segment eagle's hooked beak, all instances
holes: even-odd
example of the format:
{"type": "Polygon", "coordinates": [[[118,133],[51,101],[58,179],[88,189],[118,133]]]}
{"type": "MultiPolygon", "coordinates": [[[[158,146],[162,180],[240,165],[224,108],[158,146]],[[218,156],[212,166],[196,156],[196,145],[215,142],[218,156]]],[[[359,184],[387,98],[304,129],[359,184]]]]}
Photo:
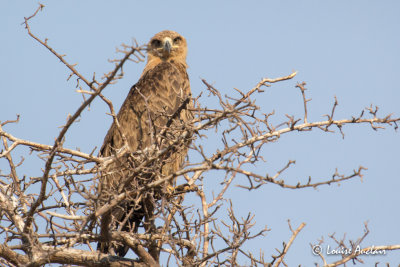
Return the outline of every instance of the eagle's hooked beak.
{"type": "Polygon", "coordinates": [[[164,51],[168,53],[168,55],[171,51],[172,47],[172,40],[169,38],[165,38],[164,41],[163,47],[164,51]]]}

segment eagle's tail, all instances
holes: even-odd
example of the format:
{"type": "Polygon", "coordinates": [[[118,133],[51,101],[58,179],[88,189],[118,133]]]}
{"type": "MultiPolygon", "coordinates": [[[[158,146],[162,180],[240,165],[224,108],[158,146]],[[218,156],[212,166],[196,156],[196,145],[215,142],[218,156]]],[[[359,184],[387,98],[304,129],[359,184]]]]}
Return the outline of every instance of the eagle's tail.
{"type": "MultiPolygon", "coordinates": [[[[111,212],[111,227],[107,228],[112,231],[119,229],[124,232],[137,233],[139,227],[143,222],[146,212],[145,206],[141,202],[138,209],[137,203],[130,201],[120,207],[111,212]]],[[[109,242],[99,241],[97,246],[97,250],[103,253],[108,254],[116,255],[120,257],[123,257],[128,253],[129,247],[123,244],[115,242],[109,242]]],[[[104,221],[102,217],[102,223],[110,223],[110,219],[104,221]]],[[[104,236],[103,233],[100,235],[104,236]]]]}

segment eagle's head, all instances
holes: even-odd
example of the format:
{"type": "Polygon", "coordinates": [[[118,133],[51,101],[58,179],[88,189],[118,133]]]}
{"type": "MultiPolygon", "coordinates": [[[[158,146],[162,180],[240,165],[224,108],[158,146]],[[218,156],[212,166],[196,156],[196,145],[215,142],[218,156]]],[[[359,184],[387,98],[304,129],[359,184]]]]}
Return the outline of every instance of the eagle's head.
{"type": "Polygon", "coordinates": [[[185,38],[176,32],[167,30],[165,30],[158,33],[152,38],[148,44],[148,62],[155,60],[169,61],[173,60],[176,61],[180,61],[186,64],[187,44],[185,38]]]}

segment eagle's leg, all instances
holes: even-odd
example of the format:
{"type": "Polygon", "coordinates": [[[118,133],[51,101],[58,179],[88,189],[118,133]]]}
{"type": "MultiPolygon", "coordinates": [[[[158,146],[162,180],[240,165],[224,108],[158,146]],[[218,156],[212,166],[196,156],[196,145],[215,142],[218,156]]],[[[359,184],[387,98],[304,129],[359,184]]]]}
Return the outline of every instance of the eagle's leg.
{"type": "Polygon", "coordinates": [[[100,235],[102,239],[102,241],[100,242],[98,242],[97,250],[102,252],[103,253],[108,254],[109,252],[109,233],[110,229],[109,227],[111,223],[111,219],[112,217],[111,212],[108,212],[102,216],[101,219],[101,224],[100,235]]]}

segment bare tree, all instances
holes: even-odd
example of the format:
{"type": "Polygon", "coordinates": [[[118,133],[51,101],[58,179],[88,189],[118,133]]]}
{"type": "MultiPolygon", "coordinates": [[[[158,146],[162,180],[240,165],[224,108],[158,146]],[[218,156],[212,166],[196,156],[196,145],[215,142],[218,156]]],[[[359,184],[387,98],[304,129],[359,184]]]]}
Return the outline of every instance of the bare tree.
{"type": "MultiPolygon", "coordinates": [[[[87,266],[159,266],[160,262],[150,251],[157,250],[163,265],[196,266],[225,265],[235,266],[242,262],[250,266],[286,266],[285,257],[300,231],[305,227],[305,222],[293,228],[289,220],[290,239],[273,255],[266,256],[258,251],[245,251],[242,246],[251,239],[260,238],[268,232],[268,227],[254,233],[254,214],[240,219],[235,215],[234,206],[224,195],[238,176],[247,177],[246,183],[239,185],[245,190],[256,190],[266,184],[274,184],[280,187],[299,190],[337,183],[362,176],[365,168],[361,166],[351,174],[334,173],[331,179],[320,181],[309,180],[292,184],[281,178],[283,173],[296,162],[289,160],[277,173],[267,173],[260,169],[256,173],[252,167],[262,160],[262,151],[270,142],[278,142],[281,136],[293,132],[307,132],[315,130],[331,133],[336,127],[343,136],[342,125],[369,124],[374,131],[390,125],[396,129],[399,119],[391,116],[378,116],[378,108],[371,106],[362,111],[358,117],[336,120],[335,113],[338,103],[336,98],[325,120],[314,122],[308,121],[306,83],[299,83],[295,86],[300,90],[304,105],[304,116],[300,118],[286,115],[288,119],[274,126],[270,121],[273,113],[265,114],[253,99],[275,83],[292,79],[297,73],[274,79],[265,78],[247,92],[237,90],[232,96],[222,96],[219,91],[204,79],[205,91],[193,99],[194,105],[192,111],[195,115],[192,122],[180,125],[180,135],[170,136],[164,148],[150,147],[140,151],[130,151],[126,146],[113,156],[104,158],[95,156],[94,151],[84,152],[64,147],[66,133],[95,98],[100,98],[108,105],[111,115],[118,126],[113,103],[102,94],[103,90],[123,77],[123,65],[128,61],[141,62],[144,58],[145,45],[122,45],[120,52],[123,58],[113,60],[114,68],[101,79],[85,77],[46,41],[36,36],[29,26],[29,22],[43,8],[41,4],[33,15],[25,19],[25,26],[29,35],[56,56],[71,72],[69,78],[76,77],[78,90],[84,97],[83,103],[67,120],[51,146],[19,138],[4,130],[9,124],[17,123],[19,118],[2,122],[0,128],[1,142],[0,159],[7,161],[8,170],[0,170],[0,233],[2,240],[0,247],[0,263],[6,266],[40,266],[53,263],[87,266]],[[135,253],[135,259],[124,258],[100,253],[93,245],[104,239],[99,233],[100,217],[125,201],[138,201],[150,192],[154,195],[155,207],[153,218],[155,227],[146,232],[133,233],[118,231],[109,232],[109,242],[119,242],[129,247],[135,253]],[[99,190],[100,181],[110,170],[109,166],[122,159],[131,162],[128,169],[129,173],[120,184],[130,184],[132,175],[156,174],[157,178],[146,184],[137,185],[136,191],[124,190],[116,191],[104,202],[99,190]],[[25,160],[16,161],[13,155],[16,147],[28,147],[32,151],[27,157],[37,156],[45,162],[42,174],[38,177],[22,175],[19,171],[25,160]],[[182,144],[186,144],[190,152],[185,167],[170,175],[164,177],[160,170],[169,152],[182,144]],[[219,171],[223,177],[219,191],[211,199],[207,198],[203,182],[211,171],[219,171]],[[220,149],[211,151],[204,146],[203,139],[211,133],[218,132],[221,142],[220,149]],[[173,191],[165,189],[167,184],[182,175],[186,182],[176,186],[173,191]],[[218,108],[208,108],[203,105],[205,97],[215,98],[218,103],[218,108]],[[227,215],[228,221],[221,220],[216,215],[224,204],[228,203],[227,215]],[[189,205],[184,201],[187,195],[198,199],[199,206],[189,205]],[[38,194],[33,189],[40,187],[38,194]]],[[[337,245],[337,249],[347,250],[339,261],[328,263],[319,249],[324,240],[312,245],[313,252],[319,255],[323,266],[338,266],[350,261],[362,262],[362,258],[369,250],[384,251],[400,249],[400,244],[377,247],[361,247],[363,239],[370,232],[365,224],[365,235],[354,241],[329,236],[337,245]]],[[[164,138],[168,131],[167,127],[157,138],[164,138]]]]}

